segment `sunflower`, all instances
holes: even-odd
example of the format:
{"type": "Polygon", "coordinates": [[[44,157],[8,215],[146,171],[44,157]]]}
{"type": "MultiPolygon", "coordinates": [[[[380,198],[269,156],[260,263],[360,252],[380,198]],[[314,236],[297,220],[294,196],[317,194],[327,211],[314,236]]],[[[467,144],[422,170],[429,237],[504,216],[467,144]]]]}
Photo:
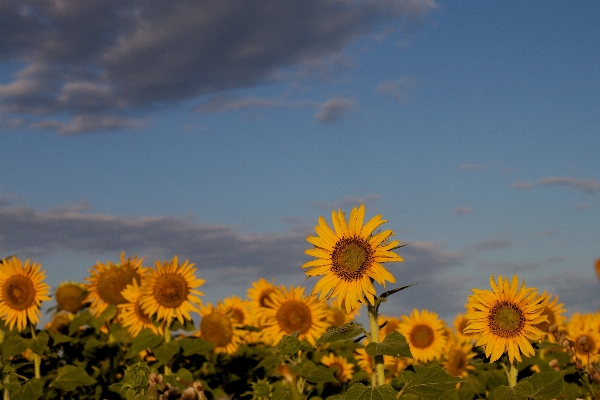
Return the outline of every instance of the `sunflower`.
{"type": "Polygon", "coordinates": [[[196,335],[215,344],[214,351],[218,353],[224,352],[230,355],[236,351],[242,339],[243,331],[239,328],[242,326],[222,303],[218,303],[216,307],[209,303],[205,306],[201,305],[199,311],[201,318],[199,331],[196,335]]]}
{"type": "Polygon", "coordinates": [[[469,341],[461,341],[459,337],[453,335],[449,338],[444,354],[443,366],[447,373],[450,375],[458,377],[467,377],[469,372],[475,369],[473,365],[469,363],[469,360],[477,354],[473,350],[473,344],[469,341]]]}
{"type": "Polygon", "coordinates": [[[598,327],[597,322],[592,314],[588,314],[589,318],[582,317],[579,319],[571,321],[567,324],[567,337],[574,342],[574,346],[575,354],[582,364],[586,366],[595,363],[599,360],[600,340],[600,334],[598,331],[598,327]]]}
{"type": "Polygon", "coordinates": [[[44,328],[51,333],[68,335],[69,331],[69,327],[72,320],[73,320],[73,316],[70,312],[60,311],[60,312],[53,314],[51,321],[46,324],[44,328]]]}
{"type": "Polygon", "coordinates": [[[136,337],[140,331],[146,328],[150,328],[154,333],[162,335],[163,333],[162,327],[154,325],[151,317],[142,310],[140,303],[141,289],[135,280],[120,293],[128,302],[117,305],[119,312],[119,319],[123,327],[127,328],[128,332],[132,337],[136,337]]]}
{"type": "Polygon", "coordinates": [[[313,290],[313,294],[320,292],[320,300],[338,297],[337,305],[340,309],[345,302],[345,308],[348,313],[357,306],[358,302],[374,304],[375,289],[373,285],[373,280],[384,286],[387,281],[395,284],[395,277],[383,267],[382,262],[400,262],[404,260],[391,250],[399,248],[399,241],[388,241],[393,234],[392,230],[386,230],[373,235],[374,230],[387,221],[382,219],[381,215],[377,215],[363,225],[365,208],[362,204],[358,209],[353,207],[348,223],[342,210],[332,211],[332,221],[335,232],[328,226],[323,217],[319,217],[319,224],[314,228],[318,236],[308,236],[307,241],[315,247],[304,251],[308,255],[317,258],[304,264],[301,268],[307,268],[305,272],[308,277],[317,276],[323,276],[316,284],[313,290]]]}
{"type": "MultiPolygon", "coordinates": [[[[249,310],[250,302],[234,295],[233,295],[222,300],[220,304],[223,311],[232,317],[237,324],[241,327],[254,325],[249,310]]],[[[258,332],[245,329],[240,329],[240,336],[243,343],[249,343],[258,342],[259,338],[258,332]]]]}
{"type": "Polygon", "coordinates": [[[54,295],[57,305],[58,310],[64,310],[75,314],[87,306],[87,303],[84,301],[87,295],[86,284],[70,281],[59,283],[54,295]]]}
{"type": "Polygon", "coordinates": [[[415,361],[422,362],[427,362],[439,358],[445,348],[447,340],[445,333],[445,325],[443,321],[439,319],[437,314],[426,310],[419,311],[414,309],[410,316],[402,316],[402,320],[397,330],[406,338],[415,361]]]}
{"type": "Polygon", "coordinates": [[[45,276],[45,272],[40,270],[42,264],[36,263],[30,263],[30,260],[26,260],[24,264],[16,257],[11,257],[2,261],[2,265],[0,269],[0,317],[8,326],[11,331],[15,325],[19,331],[24,330],[28,322],[36,325],[40,320],[41,315],[40,308],[41,302],[51,300],[48,295],[50,287],[44,282],[45,276]]]}
{"type": "Polygon", "coordinates": [[[548,298],[543,294],[539,296],[536,288],[526,288],[524,280],[519,288],[518,276],[514,275],[511,283],[507,277],[499,276],[497,284],[492,274],[489,282],[494,291],[473,289],[474,294],[469,297],[468,305],[476,310],[465,315],[469,321],[464,331],[465,334],[472,333],[479,334],[475,346],[484,346],[486,357],[490,357],[490,363],[498,360],[504,352],[508,352],[509,361],[513,364],[514,359],[521,361],[521,353],[527,356],[534,355],[534,350],[529,340],[538,340],[544,336],[544,332],[535,327],[548,318],[543,314],[548,298]]]}
{"type": "Polygon", "coordinates": [[[477,335],[473,333],[464,333],[464,329],[465,329],[467,325],[469,320],[465,316],[465,315],[460,313],[456,315],[453,324],[454,329],[453,333],[457,336],[458,341],[474,341],[477,335]]]}
{"type": "Polygon", "coordinates": [[[595,269],[598,279],[600,279],[600,258],[597,258],[595,261],[595,269]]]}
{"type": "Polygon", "coordinates": [[[143,312],[152,317],[156,316],[157,320],[165,322],[168,328],[175,317],[183,325],[184,319],[191,320],[190,312],[199,310],[194,304],[200,304],[201,300],[198,296],[204,296],[202,292],[196,289],[203,284],[204,280],[196,278],[194,264],[186,260],[180,265],[178,261],[178,256],[174,256],[170,262],[164,261],[162,265],[160,261],[155,261],[155,269],[151,269],[145,277],[145,281],[141,288],[140,305],[143,312]]]}
{"type": "Polygon", "coordinates": [[[120,293],[134,280],[139,284],[144,272],[142,265],[143,259],[139,259],[137,254],[133,259],[129,257],[125,260],[125,254],[123,251],[120,256],[121,264],[115,264],[108,260],[105,265],[99,262],[90,270],[91,277],[85,279],[89,281],[88,288],[88,295],[84,302],[91,302],[90,309],[95,317],[100,316],[107,309],[109,305],[116,305],[128,302],[120,293]]]}
{"type": "Polygon", "coordinates": [[[337,380],[342,383],[347,382],[352,379],[354,371],[354,366],[348,362],[348,361],[345,357],[336,355],[333,353],[328,353],[330,354],[321,357],[320,362],[329,368],[334,370],[334,375],[337,380]]]}
{"type": "Polygon", "coordinates": [[[281,290],[281,286],[276,286],[263,278],[261,278],[257,281],[252,283],[252,287],[247,290],[247,296],[250,301],[250,307],[252,314],[253,323],[258,326],[261,326],[261,324],[264,319],[263,310],[270,308],[269,302],[271,295],[281,290]]]}
{"type": "Polygon", "coordinates": [[[290,286],[289,292],[286,288],[272,294],[268,303],[271,308],[265,308],[264,313],[266,317],[263,324],[263,334],[266,340],[273,344],[277,343],[282,339],[284,335],[290,335],[295,332],[299,332],[299,339],[305,339],[314,345],[316,341],[326,330],[328,326],[326,321],[327,313],[326,304],[319,302],[315,297],[311,297],[304,296],[304,287],[296,287],[290,286]]]}
{"type": "MultiPolygon", "coordinates": [[[[543,321],[535,326],[544,333],[547,333],[550,326],[554,324],[561,326],[565,319],[563,315],[565,312],[564,306],[562,303],[558,303],[558,296],[551,300],[551,295],[547,295],[548,301],[542,313],[544,315],[547,317],[547,321],[543,321]]],[[[552,340],[554,335],[547,335],[552,340]]],[[[542,296],[546,296],[545,291],[542,296]]]]}

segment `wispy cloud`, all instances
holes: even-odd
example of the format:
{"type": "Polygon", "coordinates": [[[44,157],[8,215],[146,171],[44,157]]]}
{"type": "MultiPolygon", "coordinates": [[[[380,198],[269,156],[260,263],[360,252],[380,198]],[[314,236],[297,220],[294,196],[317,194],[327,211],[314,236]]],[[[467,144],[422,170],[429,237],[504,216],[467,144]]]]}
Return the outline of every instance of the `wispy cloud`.
{"type": "Polygon", "coordinates": [[[514,182],[511,186],[517,189],[527,189],[536,186],[564,186],[568,187],[591,194],[594,194],[600,191],[600,181],[591,178],[581,179],[570,177],[548,177],[539,179],[535,182],[521,181],[514,182]]]}
{"type": "Polygon", "coordinates": [[[416,85],[416,79],[412,76],[406,76],[396,80],[388,81],[381,83],[376,87],[375,91],[382,96],[387,98],[391,98],[396,101],[405,103],[408,99],[409,93],[413,90],[416,85]]]}
{"type": "Polygon", "coordinates": [[[357,108],[356,102],[353,99],[341,97],[334,97],[321,104],[318,111],[315,113],[315,117],[322,122],[329,123],[337,121],[346,113],[357,108]]]}
{"type": "MultiPolygon", "coordinates": [[[[242,3],[231,0],[215,2],[166,2],[158,0],[82,3],[76,0],[56,2],[34,2],[18,0],[0,3],[4,23],[0,40],[0,56],[3,60],[26,61],[10,81],[0,86],[0,109],[3,114],[3,126],[13,126],[23,120],[26,124],[67,134],[130,127],[132,115],[154,107],[177,103],[192,97],[247,87],[269,81],[281,69],[337,54],[357,37],[369,33],[380,20],[420,20],[436,6],[434,2],[417,0],[357,2],[287,1],[266,0],[258,3],[242,3]]],[[[326,121],[335,116],[336,112],[324,110],[321,118],[326,121]]],[[[333,65],[349,65],[340,58],[333,65]]]]}
{"type": "Polygon", "coordinates": [[[216,96],[208,100],[201,104],[196,108],[197,112],[206,114],[220,112],[250,109],[267,109],[280,108],[293,109],[302,108],[315,109],[315,118],[325,123],[334,122],[340,119],[342,115],[357,107],[354,99],[339,97],[333,97],[323,102],[319,102],[311,100],[269,99],[253,97],[243,98],[229,95],[223,96],[216,96]]]}
{"type": "Polygon", "coordinates": [[[471,208],[467,207],[458,207],[453,210],[453,212],[454,214],[459,215],[466,215],[471,213],[472,212],[471,208]]]}

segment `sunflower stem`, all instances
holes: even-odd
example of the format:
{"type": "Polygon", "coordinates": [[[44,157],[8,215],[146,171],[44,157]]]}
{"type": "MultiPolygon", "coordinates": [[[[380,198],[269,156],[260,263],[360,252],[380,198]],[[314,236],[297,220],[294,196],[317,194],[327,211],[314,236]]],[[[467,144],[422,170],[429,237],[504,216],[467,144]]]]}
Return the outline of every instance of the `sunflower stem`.
{"type": "Polygon", "coordinates": [[[516,386],[517,382],[518,370],[516,366],[512,363],[511,364],[510,362],[508,368],[504,363],[502,364],[507,375],[509,387],[513,387],[516,386]]]}
{"type": "MultiPolygon", "coordinates": [[[[165,322],[164,327],[164,336],[165,344],[169,343],[171,338],[170,328],[170,324],[165,322]]],[[[164,375],[167,376],[171,375],[171,370],[169,366],[167,365],[168,361],[166,361],[164,367],[164,375]]]]}
{"type": "MultiPolygon", "coordinates": [[[[371,342],[375,343],[379,343],[379,328],[377,320],[378,318],[377,307],[375,306],[368,305],[368,309],[370,328],[370,338],[371,342]]],[[[375,377],[373,386],[377,386],[385,384],[385,370],[384,366],[383,355],[377,355],[374,357],[375,367],[375,372],[374,370],[375,377]]]]}
{"type": "MultiPolygon", "coordinates": [[[[34,365],[34,370],[35,378],[41,379],[41,355],[40,355],[34,351],[33,353],[34,365]]],[[[32,339],[36,340],[36,335],[34,326],[30,324],[30,327],[32,335],[32,339]]]]}

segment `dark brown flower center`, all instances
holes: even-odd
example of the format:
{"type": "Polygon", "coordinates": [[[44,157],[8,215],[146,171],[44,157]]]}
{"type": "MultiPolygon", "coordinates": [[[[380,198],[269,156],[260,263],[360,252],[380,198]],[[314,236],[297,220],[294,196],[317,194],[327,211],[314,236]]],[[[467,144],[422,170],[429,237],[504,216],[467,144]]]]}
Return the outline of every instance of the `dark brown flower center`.
{"type": "Polygon", "coordinates": [[[187,280],[179,274],[175,273],[169,273],[158,276],[154,287],[153,296],[160,305],[167,308],[177,308],[187,300],[189,293],[189,289],[187,280]]]}
{"type": "Polygon", "coordinates": [[[332,252],[332,264],[331,271],[339,278],[346,281],[356,281],[362,278],[364,274],[370,267],[373,261],[374,252],[370,244],[364,238],[357,237],[339,239],[332,252]]]}
{"type": "Polygon", "coordinates": [[[505,338],[511,338],[521,333],[525,324],[525,318],[520,308],[514,303],[507,301],[503,301],[495,304],[490,311],[488,318],[488,325],[491,332],[496,335],[505,338]]]}
{"type": "Polygon", "coordinates": [[[282,330],[288,334],[295,332],[299,332],[302,334],[308,332],[312,325],[312,315],[308,306],[302,302],[295,300],[290,300],[283,303],[280,307],[276,315],[276,318],[282,330]]]}
{"type": "Polygon", "coordinates": [[[539,329],[544,332],[548,332],[549,327],[555,323],[556,323],[556,318],[554,313],[550,308],[546,306],[546,307],[542,313],[543,316],[544,314],[547,318],[547,321],[542,322],[536,325],[535,326],[539,329]]]}
{"type": "Polygon", "coordinates": [[[228,313],[232,316],[237,323],[243,324],[244,322],[244,315],[243,311],[237,308],[231,308],[228,313]]]}
{"type": "Polygon", "coordinates": [[[13,310],[20,311],[28,308],[34,305],[36,293],[34,285],[31,279],[23,275],[11,275],[5,282],[2,288],[3,300],[8,307],[13,310]]]}
{"type": "Polygon", "coordinates": [[[411,330],[409,335],[411,344],[413,346],[420,349],[424,349],[430,346],[434,342],[435,334],[433,329],[429,325],[423,324],[416,324],[411,330]]]}
{"type": "Polygon", "coordinates": [[[127,264],[122,266],[113,266],[106,270],[100,273],[97,283],[97,292],[99,297],[105,302],[109,304],[122,304],[128,302],[121,294],[128,284],[132,284],[133,280],[140,282],[140,276],[136,269],[127,264]]]}
{"type": "Polygon", "coordinates": [[[233,329],[229,317],[218,312],[214,312],[203,317],[200,323],[201,338],[209,341],[215,343],[216,346],[220,347],[224,347],[231,343],[233,335],[233,329]]]}

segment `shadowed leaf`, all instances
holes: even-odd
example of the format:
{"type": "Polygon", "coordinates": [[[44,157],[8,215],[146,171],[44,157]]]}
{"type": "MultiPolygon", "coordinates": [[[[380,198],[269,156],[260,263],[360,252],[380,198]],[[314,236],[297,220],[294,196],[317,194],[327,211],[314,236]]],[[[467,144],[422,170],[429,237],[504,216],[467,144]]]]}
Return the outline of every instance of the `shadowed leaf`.
{"type": "Polygon", "coordinates": [[[366,353],[372,357],[379,355],[386,355],[401,358],[413,358],[409,345],[404,336],[398,332],[395,331],[388,334],[381,343],[374,343],[372,342],[367,345],[365,349],[366,353]]]}

